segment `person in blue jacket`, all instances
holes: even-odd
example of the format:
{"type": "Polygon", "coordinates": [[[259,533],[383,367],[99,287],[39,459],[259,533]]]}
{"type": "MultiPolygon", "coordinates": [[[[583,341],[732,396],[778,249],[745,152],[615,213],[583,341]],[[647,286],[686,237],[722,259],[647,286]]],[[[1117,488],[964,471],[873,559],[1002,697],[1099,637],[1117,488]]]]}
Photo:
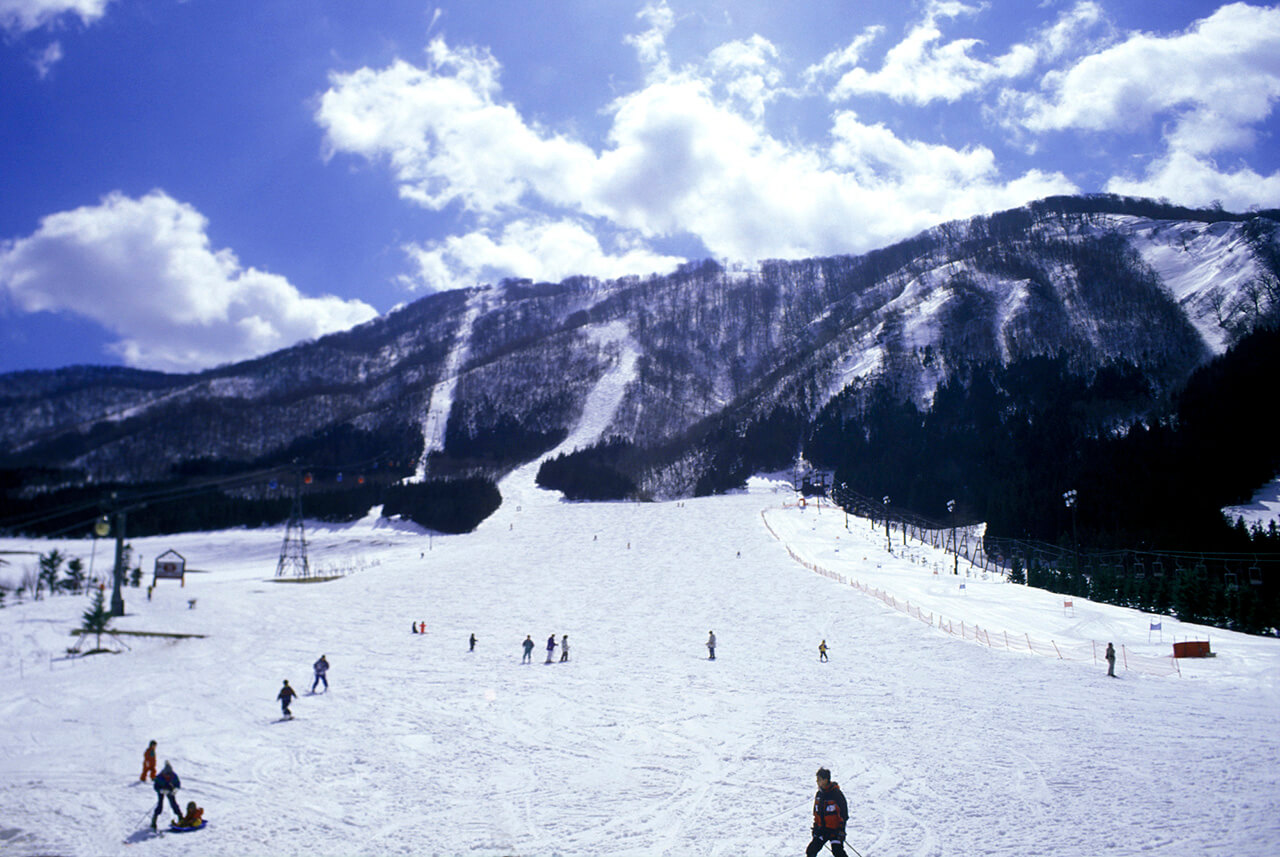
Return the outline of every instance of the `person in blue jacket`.
{"type": "Polygon", "coordinates": [[[152,831],[156,829],[158,816],[162,812],[166,798],[174,812],[180,819],[184,814],[179,807],[174,794],[177,789],[181,787],[180,779],[167,760],[162,769],[154,779],[153,786],[157,794],[157,802],[151,822],[152,831]]]}

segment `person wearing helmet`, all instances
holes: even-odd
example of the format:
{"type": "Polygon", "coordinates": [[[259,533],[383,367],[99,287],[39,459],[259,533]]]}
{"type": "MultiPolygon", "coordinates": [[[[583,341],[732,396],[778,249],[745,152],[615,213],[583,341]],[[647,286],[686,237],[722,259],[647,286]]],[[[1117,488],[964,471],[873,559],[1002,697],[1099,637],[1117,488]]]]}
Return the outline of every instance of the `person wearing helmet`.
{"type": "Polygon", "coordinates": [[[157,802],[151,822],[151,829],[156,830],[158,816],[162,812],[166,798],[175,815],[179,817],[183,815],[174,795],[175,791],[181,787],[180,780],[169,761],[165,761],[160,773],[154,779],[153,787],[157,794],[157,802]]]}

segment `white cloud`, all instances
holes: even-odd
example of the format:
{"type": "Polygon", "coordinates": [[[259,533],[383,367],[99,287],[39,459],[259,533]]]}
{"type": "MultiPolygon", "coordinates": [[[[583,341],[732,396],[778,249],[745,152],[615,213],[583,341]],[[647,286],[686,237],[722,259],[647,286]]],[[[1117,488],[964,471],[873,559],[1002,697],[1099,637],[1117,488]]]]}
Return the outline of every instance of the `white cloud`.
{"type": "Polygon", "coordinates": [[[579,222],[535,219],[511,222],[499,231],[482,230],[433,242],[405,246],[416,268],[413,284],[437,290],[457,288],[514,277],[557,282],[575,274],[609,279],[642,272],[667,272],[684,260],[654,253],[640,246],[622,246],[617,253],[608,253],[594,234],[579,222]]]}
{"type": "Polygon", "coordinates": [[[1176,150],[1152,163],[1142,178],[1114,177],[1106,184],[1106,190],[1117,194],[1175,199],[1184,204],[1206,206],[1219,201],[1227,210],[1242,211],[1254,205],[1273,207],[1280,198],[1280,172],[1263,175],[1245,165],[1233,170],[1223,169],[1211,159],[1176,150]]]}
{"type": "Polygon", "coordinates": [[[158,190],[136,200],[114,192],[96,205],[48,215],[32,235],[0,244],[0,287],[20,310],[73,313],[93,320],[120,338],[111,347],[128,365],[172,371],[189,371],[267,353],[298,341],[353,326],[377,314],[364,302],[304,296],[282,276],[242,267],[232,250],[212,250],[206,233],[207,221],[198,211],[158,190]]]}
{"type": "Polygon", "coordinates": [[[970,55],[982,42],[975,39],[960,39],[944,42],[939,21],[979,12],[981,8],[960,3],[934,1],[927,7],[924,20],[910,30],[904,39],[888,51],[880,70],[871,72],[858,65],[867,33],[837,55],[831,55],[814,69],[838,70],[844,62],[854,66],[843,74],[828,95],[833,100],[844,100],[857,95],[883,94],[897,101],[924,105],[936,100],[952,102],[995,81],[1018,77],[1031,71],[1037,61],[1037,51],[1029,45],[1016,44],[1006,53],[988,62],[970,55]]]}
{"type": "Polygon", "coordinates": [[[63,58],[63,52],[60,42],[54,41],[32,59],[39,78],[44,79],[49,75],[53,66],[63,58]]]}
{"type": "Polygon", "coordinates": [[[1142,33],[1132,34],[1122,42],[1086,57],[1067,70],[1046,74],[1041,92],[1011,97],[1019,109],[1018,121],[1033,132],[1073,129],[1092,131],[1122,131],[1163,119],[1172,120],[1170,142],[1177,150],[1201,155],[1227,147],[1239,147],[1252,141],[1251,126],[1269,116],[1280,93],[1280,8],[1251,6],[1239,3],[1222,7],[1181,34],[1165,37],[1142,33]]]}
{"type": "Polygon", "coordinates": [[[107,5],[113,0],[0,0],[0,26],[11,32],[23,33],[54,25],[66,15],[76,15],[85,24],[93,23],[104,15],[107,5]]]}

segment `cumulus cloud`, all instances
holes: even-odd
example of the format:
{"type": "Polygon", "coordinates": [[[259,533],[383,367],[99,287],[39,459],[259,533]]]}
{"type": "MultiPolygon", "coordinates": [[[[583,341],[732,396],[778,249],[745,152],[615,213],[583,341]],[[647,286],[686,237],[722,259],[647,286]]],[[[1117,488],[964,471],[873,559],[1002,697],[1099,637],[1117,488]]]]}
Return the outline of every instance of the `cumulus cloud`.
{"type": "Polygon", "coordinates": [[[946,0],[934,0],[926,7],[923,20],[909,30],[901,42],[889,48],[879,69],[872,72],[861,65],[868,45],[884,32],[882,27],[868,28],[848,46],[831,54],[806,72],[814,82],[839,74],[839,79],[827,94],[832,101],[843,101],[861,95],[884,95],[898,102],[925,105],[935,101],[955,102],[994,83],[1026,76],[1043,60],[1061,57],[1085,30],[1100,21],[1101,11],[1095,2],[1080,2],[1028,43],[1013,44],[1005,53],[987,60],[976,56],[984,42],[970,38],[945,40],[942,22],[983,12],[983,7],[946,0]]]}
{"type": "Polygon", "coordinates": [[[1113,177],[1106,185],[1106,191],[1126,195],[1177,199],[1186,204],[1203,206],[1220,203],[1229,210],[1242,211],[1254,205],[1275,205],[1280,198],[1280,171],[1264,176],[1248,166],[1241,165],[1234,169],[1220,167],[1213,159],[1177,149],[1153,162],[1142,177],[1113,177]]]}
{"type": "Polygon", "coordinates": [[[470,277],[519,276],[552,279],[559,272],[650,271],[662,256],[634,245],[626,252],[604,250],[587,233],[605,231],[648,239],[693,236],[714,256],[734,261],[861,251],[900,238],[945,219],[1022,203],[1032,196],[1076,190],[1062,174],[1035,172],[1004,180],[991,151],[981,147],[960,149],[905,140],[883,126],[863,127],[852,112],[836,114],[829,139],[814,145],[772,136],[762,116],[768,104],[786,93],[774,45],[760,37],[727,43],[694,64],[674,68],[665,44],[674,20],[664,3],[642,13],[650,28],[630,40],[648,71],[642,86],[618,97],[603,111],[610,124],[601,149],[529,122],[501,96],[498,61],[484,50],[451,47],[436,37],[421,67],[400,60],[386,67],[333,75],[316,112],[331,154],[349,153],[387,164],[403,197],[437,211],[451,205],[476,218],[479,228],[441,242],[408,248],[423,284],[466,283],[470,277]],[[566,255],[592,267],[575,271],[564,263],[566,255]]]}
{"type": "Polygon", "coordinates": [[[350,327],[377,315],[373,308],[359,301],[306,297],[283,277],[241,265],[232,250],[212,250],[206,231],[207,221],[198,211],[158,190],[136,200],[115,192],[94,205],[48,215],[30,236],[0,243],[0,288],[20,310],[72,313],[91,319],[119,337],[110,349],[131,366],[171,371],[191,371],[267,353],[301,340],[350,327]]]}
{"type": "Polygon", "coordinates": [[[1183,33],[1167,37],[1139,32],[1064,69],[1046,74],[1040,92],[1011,96],[1019,109],[1018,121],[1033,132],[1073,129],[1092,131],[1120,131],[1158,120],[1172,120],[1170,143],[1178,150],[1196,155],[1247,144],[1254,138],[1251,126],[1269,116],[1280,93],[1280,8],[1233,4],[1222,7],[1183,33]]]}
{"type": "Polygon", "coordinates": [[[642,246],[624,244],[612,253],[605,250],[596,235],[582,224],[574,221],[536,218],[509,223],[499,230],[481,230],[428,243],[407,245],[405,249],[416,267],[413,282],[438,290],[468,286],[480,282],[494,282],[519,272],[541,280],[559,281],[575,274],[609,279],[642,272],[666,272],[678,265],[683,259],[655,253],[642,246]]]}
{"type": "Polygon", "coordinates": [[[0,27],[14,33],[22,33],[54,25],[65,16],[76,15],[84,24],[90,24],[103,16],[107,7],[112,0],[0,0],[0,27]]]}

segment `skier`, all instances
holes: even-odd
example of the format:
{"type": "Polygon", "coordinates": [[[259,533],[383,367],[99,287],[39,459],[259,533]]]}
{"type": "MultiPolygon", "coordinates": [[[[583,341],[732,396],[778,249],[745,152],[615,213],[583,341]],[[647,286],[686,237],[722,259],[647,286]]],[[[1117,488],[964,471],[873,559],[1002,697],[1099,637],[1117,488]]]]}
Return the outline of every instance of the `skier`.
{"type": "Polygon", "coordinates": [[[156,750],[157,742],[152,739],[144,752],[144,758],[142,772],[140,777],[140,781],[145,781],[149,778],[154,780],[156,776],[156,750]]]}
{"type": "Polygon", "coordinates": [[[474,633],[471,633],[469,640],[469,651],[474,652],[475,647],[477,639],[474,633]]]}
{"type": "Polygon", "coordinates": [[[292,701],[297,695],[293,688],[290,687],[288,681],[284,680],[283,685],[277,697],[281,704],[283,718],[293,718],[289,707],[292,701]]]}
{"type": "Polygon", "coordinates": [[[556,642],[554,633],[548,637],[546,646],[547,656],[546,664],[551,664],[552,662],[553,653],[556,647],[556,642]]]}
{"type": "Polygon", "coordinates": [[[1116,653],[1112,643],[1109,642],[1106,649],[1105,658],[1108,663],[1108,671],[1107,675],[1111,677],[1116,677],[1114,672],[1116,659],[1116,653]]]}
{"type": "Polygon", "coordinates": [[[416,621],[415,621],[412,626],[412,633],[417,634],[419,633],[418,625],[416,621]]]}
{"type": "Polygon", "coordinates": [[[531,635],[527,635],[526,640],[522,643],[523,651],[522,663],[531,663],[531,654],[534,647],[534,643],[531,639],[531,635]]]}
{"type": "Polygon", "coordinates": [[[827,647],[824,638],[818,647],[820,655],[820,662],[828,662],[827,647]]]}
{"type": "Polygon", "coordinates": [[[714,631],[710,631],[706,645],[709,651],[709,660],[716,660],[715,655],[716,639],[714,631]]]}
{"type": "Polygon", "coordinates": [[[314,676],[313,685],[310,692],[314,694],[319,683],[323,682],[326,692],[329,688],[326,675],[329,664],[324,654],[313,664],[314,676]]]}
{"type": "Polygon", "coordinates": [[[559,660],[561,663],[569,661],[569,648],[567,640],[567,634],[564,635],[562,635],[561,646],[561,656],[559,660]]]}
{"type": "Polygon", "coordinates": [[[174,796],[174,792],[181,787],[180,779],[167,760],[154,780],[153,787],[157,794],[157,802],[151,822],[151,829],[156,830],[158,816],[163,809],[166,797],[176,816],[182,817],[182,812],[174,796]]]}
{"type": "Polygon", "coordinates": [[[186,812],[178,819],[174,822],[174,826],[179,827],[188,827],[193,828],[200,827],[203,821],[203,808],[197,806],[194,801],[189,801],[187,805],[186,812]]]}
{"type": "Polygon", "coordinates": [[[845,857],[846,853],[843,846],[848,809],[846,800],[838,785],[830,780],[830,771],[824,767],[816,772],[817,791],[815,796],[813,814],[812,840],[806,849],[806,857],[815,857],[825,844],[830,844],[833,857],[845,857]]]}

